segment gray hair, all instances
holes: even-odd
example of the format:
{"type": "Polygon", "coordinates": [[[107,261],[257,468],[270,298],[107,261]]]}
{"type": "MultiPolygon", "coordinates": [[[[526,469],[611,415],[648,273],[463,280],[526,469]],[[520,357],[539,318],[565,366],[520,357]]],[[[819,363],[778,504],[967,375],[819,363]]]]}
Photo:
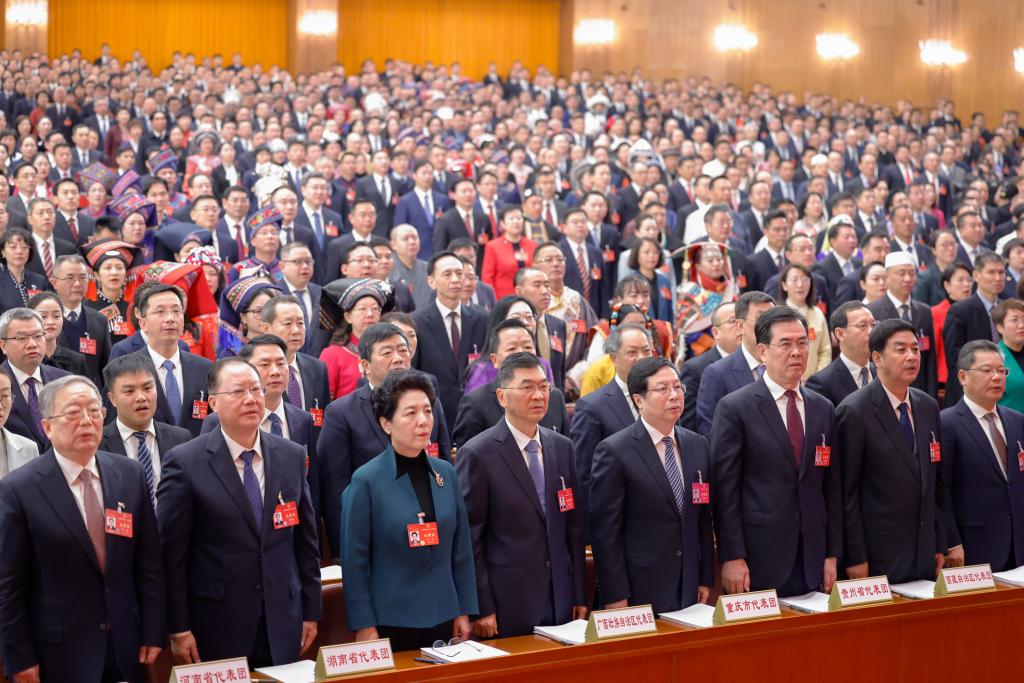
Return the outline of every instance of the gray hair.
{"type": "Polygon", "coordinates": [[[620,350],[622,343],[622,336],[625,331],[630,330],[635,330],[643,333],[649,345],[653,346],[653,340],[650,331],[638,324],[632,323],[613,327],[610,331],[609,335],[604,345],[604,349],[605,353],[610,354],[616,353],[620,350]]]}
{"type": "Polygon", "coordinates": [[[44,419],[54,416],[54,406],[57,395],[71,384],[80,384],[88,386],[94,394],[98,402],[102,403],[102,398],[99,390],[91,380],[81,375],[67,375],[46,383],[39,392],[38,396],[39,410],[44,419]]]}
{"type": "Polygon", "coordinates": [[[84,257],[78,254],[66,254],[57,257],[54,261],[54,270],[56,270],[67,264],[79,264],[88,268],[89,267],[84,257]]]}
{"type": "Polygon", "coordinates": [[[43,322],[41,315],[34,310],[23,307],[18,307],[6,310],[0,317],[0,338],[6,338],[9,326],[13,321],[20,320],[36,320],[42,328],[43,322]]]}

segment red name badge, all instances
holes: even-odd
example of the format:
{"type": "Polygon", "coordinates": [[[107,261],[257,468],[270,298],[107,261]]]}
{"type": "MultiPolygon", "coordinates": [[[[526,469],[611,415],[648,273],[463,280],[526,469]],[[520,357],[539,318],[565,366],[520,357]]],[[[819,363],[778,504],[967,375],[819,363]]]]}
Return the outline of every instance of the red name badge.
{"type": "Polygon", "coordinates": [[[616,254],[614,250],[610,248],[606,248],[603,252],[603,260],[607,263],[614,263],[616,260],[616,254]]]}
{"type": "Polygon", "coordinates": [[[939,442],[933,440],[929,445],[929,450],[930,462],[935,463],[941,462],[941,446],[939,442]]]}
{"type": "Polygon", "coordinates": [[[391,202],[393,206],[397,206],[397,205],[399,201],[399,197],[397,193],[394,193],[391,199],[391,202]]]}
{"type": "Polygon", "coordinates": [[[37,289],[33,288],[29,288],[26,290],[26,294],[27,298],[31,298],[37,294],[39,294],[42,290],[37,289]]]}
{"type": "Polygon", "coordinates": [[[436,458],[439,457],[439,443],[433,442],[428,444],[425,450],[428,456],[436,458]]]}
{"type": "Polygon", "coordinates": [[[586,334],[588,330],[587,327],[586,321],[582,319],[577,319],[573,321],[574,329],[577,334],[586,334]]]}
{"type": "Polygon", "coordinates": [[[591,270],[591,279],[595,281],[600,281],[602,278],[602,272],[600,267],[595,266],[591,270]]]}
{"type": "Polygon", "coordinates": [[[129,330],[127,322],[119,318],[111,321],[111,333],[115,335],[124,336],[129,336],[129,330]]]}
{"type": "Polygon", "coordinates": [[[672,298],[670,290],[668,287],[660,287],[660,294],[661,298],[666,299],[670,299],[672,298]]]}
{"type": "Polygon", "coordinates": [[[1024,450],[1019,451],[1017,456],[1018,460],[1018,466],[1020,472],[1024,472],[1024,450]]]}
{"type": "Polygon", "coordinates": [[[919,339],[919,347],[920,351],[929,351],[931,346],[930,343],[930,338],[927,336],[921,336],[919,339]]]}
{"type": "Polygon", "coordinates": [[[97,355],[97,340],[87,337],[80,338],[79,351],[80,353],[88,355],[97,355]]]}
{"type": "Polygon", "coordinates": [[[808,331],[808,340],[812,342],[816,340],[816,332],[815,328],[809,326],[808,331]]]}
{"type": "Polygon", "coordinates": [[[407,531],[409,546],[413,548],[437,545],[439,544],[437,525],[434,521],[429,523],[408,524],[407,531]]]}
{"type": "Polygon", "coordinates": [[[330,237],[338,237],[339,233],[339,229],[337,225],[331,224],[327,224],[325,228],[326,234],[330,237]]]}
{"type": "Polygon", "coordinates": [[[275,508],[273,515],[273,526],[275,530],[299,525],[299,518],[295,501],[291,501],[287,503],[280,502],[275,508]]]}
{"type": "Polygon", "coordinates": [[[317,407],[311,407],[309,411],[312,417],[314,427],[322,427],[323,423],[324,414],[324,410],[317,407]]]}
{"type": "Polygon", "coordinates": [[[206,419],[209,411],[208,402],[204,398],[204,392],[200,391],[200,398],[193,402],[192,413],[192,418],[202,420],[206,419]]]}
{"type": "Polygon", "coordinates": [[[550,335],[550,345],[552,350],[556,352],[562,353],[564,347],[561,338],[555,335],[550,335]]]}
{"type": "Polygon", "coordinates": [[[105,512],[105,529],[107,534],[119,536],[127,538],[132,538],[133,534],[133,527],[132,514],[130,513],[106,509],[105,512]]]}
{"type": "Polygon", "coordinates": [[[526,256],[524,252],[520,251],[516,251],[514,254],[514,259],[518,262],[525,262],[526,256]]]}
{"type": "Polygon", "coordinates": [[[489,235],[485,232],[480,234],[477,238],[478,243],[485,245],[489,242],[489,235]]]}
{"type": "Polygon", "coordinates": [[[831,447],[823,444],[815,446],[815,466],[822,467],[828,467],[830,464],[831,447]]]}
{"type": "Polygon", "coordinates": [[[564,488],[557,491],[557,498],[560,512],[567,512],[575,509],[573,492],[572,488],[564,488]]]}
{"type": "Polygon", "coordinates": [[[698,481],[692,483],[692,504],[699,505],[705,505],[710,503],[710,492],[709,483],[703,481],[702,476],[702,472],[698,469],[698,481]]]}

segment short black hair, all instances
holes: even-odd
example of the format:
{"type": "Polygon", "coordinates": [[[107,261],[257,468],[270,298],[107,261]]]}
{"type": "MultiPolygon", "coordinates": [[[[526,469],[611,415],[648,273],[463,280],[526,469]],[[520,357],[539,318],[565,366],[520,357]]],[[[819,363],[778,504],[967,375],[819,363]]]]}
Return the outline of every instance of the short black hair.
{"type": "Polygon", "coordinates": [[[638,360],[631,369],[627,381],[627,388],[631,397],[636,394],[645,394],[648,388],[648,379],[659,371],[665,367],[671,368],[678,376],[678,370],[672,362],[666,358],[659,356],[653,356],[638,360]]]}
{"type": "Polygon", "coordinates": [[[386,322],[378,322],[368,327],[359,340],[358,349],[359,357],[363,360],[370,361],[375,346],[380,343],[395,336],[399,336],[408,343],[408,341],[400,328],[393,324],[386,322]]]}
{"type": "MultiPolygon", "coordinates": [[[[272,297],[264,303],[262,310],[262,320],[269,325],[273,323],[278,314],[278,307],[290,304],[297,306],[302,310],[302,305],[297,297],[291,294],[280,294],[272,297]]],[[[291,244],[303,244],[299,242],[292,242],[291,244]]]]}
{"type": "Polygon", "coordinates": [[[775,324],[797,321],[801,323],[806,333],[807,330],[807,322],[805,317],[797,310],[788,306],[776,306],[762,313],[755,323],[755,339],[758,344],[770,345],[772,338],[772,328],[775,324]]]}
{"type": "Polygon", "coordinates": [[[251,369],[259,376],[258,372],[254,366],[246,360],[238,356],[228,356],[217,360],[211,367],[207,376],[207,390],[208,396],[216,393],[219,386],[221,372],[226,367],[230,365],[239,364],[245,365],[251,369]]]}
{"type": "Polygon", "coordinates": [[[250,339],[238,352],[238,357],[247,361],[253,356],[257,347],[262,346],[274,346],[280,349],[283,354],[287,355],[287,344],[278,336],[271,334],[260,334],[250,339]]]}
{"type": "Polygon", "coordinates": [[[855,300],[846,302],[841,305],[833,311],[830,317],[830,328],[833,332],[837,329],[847,327],[849,314],[856,310],[868,308],[862,301],[855,300]]]}
{"type": "Polygon", "coordinates": [[[113,391],[116,381],[125,375],[141,373],[148,373],[157,383],[159,381],[155,366],[148,354],[139,354],[131,353],[112,359],[106,364],[103,370],[104,385],[108,391],[113,391]]]}
{"type": "Polygon", "coordinates": [[[94,233],[106,230],[120,237],[122,233],[122,225],[120,220],[113,216],[104,216],[97,218],[95,222],[94,233]]]}
{"type": "Polygon", "coordinates": [[[872,331],[869,337],[869,349],[871,353],[882,353],[888,340],[895,334],[899,332],[908,331],[914,334],[917,339],[917,331],[911,323],[899,318],[891,318],[879,322],[872,331]]]}
{"type": "MultiPolygon", "coordinates": [[[[430,403],[435,404],[435,394],[432,382],[426,374],[416,370],[398,370],[388,374],[380,386],[373,391],[371,397],[371,403],[375,417],[378,421],[382,417],[392,421],[402,395],[410,391],[421,391],[427,396],[430,403]]],[[[435,420],[440,419],[440,416],[435,416],[435,420]]]]}
{"type": "Polygon", "coordinates": [[[513,318],[497,321],[491,329],[487,348],[492,352],[496,352],[500,341],[500,333],[509,329],[521,329],[529,332],[527,326],[521,320],[513,318]]]}
{"type": "Polygon", "coordinates": [[[775,300],[771,296],[764,292],[759,290],[755,290],[744,293],[738,297],[735,307],[735,317],[739,320],[746,320],[747,316],[752,305],[768,303],[775,304],[775,300]]]}
{"type": "Polygon", "coordinates": [[[167,292],[174,293],[180,303],[184,306],[184,300],[181,290],[174,286],[167,284],[160,283],[143,291],[140,295],[136,296],[134,302],[134,307],[138,309],[139,314],[144,317],[146,315],[149,301],[153,296],[167,292]]]}
{"type": "Polygon", "coordinates": [[[427,264],[427,272],[429,276],[434,274],[435,267],[438,261],[446,257],[454,258],[454,259],[459,260],[458,255],[451,250],[443,250],[432,255],[427,264]]]}
{"type": "Polygon", "coordinates": [[[884,239],[888,244],[888,235],[884,230],[876,229],[865,234],[860,241],[859,246],[862,250],[867,247],[873,239],[884,239]]]}
{"type": "Polygon", "coordinates": [[[541,363],[539,357],[534,354],[526,352],[516,352],[508,356],[504,361],[499,369],[498,376],[498,385],[503,388],[507,388],[517,369],[543,368],[541,363]]]}
{"type": "Polygon", "coordinates": [[[26,307],[35,310],[38,305],[43,302],[48,300],[52,300],[56,302],[63,313],[64,307],[56,293],[51,290],[46,290],[38,292],[29,298],[26,303],[26,307]]]}
{"type": "Polygon", "coordinates": [[[968,277],[972,277],[974,272],[971,267],[964,263],[960,262],[954,262],[942,271],[940,279],[940,284],[944,285],[949,283],[956,274],[957,272],[961,270],[967,273],[968,277]]]}
{"type": "Polygon", "coordinates": [[[973,367],[976,355],[980,352],[990,352],[1002,355],[998,345],[991,341],[982,339],[969,342],[962,347],[957,358],[957,370],[968,370],[973,367]]]}

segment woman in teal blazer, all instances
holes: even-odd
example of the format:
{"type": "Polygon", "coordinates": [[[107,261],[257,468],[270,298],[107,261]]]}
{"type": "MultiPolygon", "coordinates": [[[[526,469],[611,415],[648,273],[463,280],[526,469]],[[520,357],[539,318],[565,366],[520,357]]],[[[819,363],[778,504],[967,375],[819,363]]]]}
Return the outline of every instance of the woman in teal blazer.
{"type": "Polygon", "coordinates": [[[390,447],[356,471],[342,496],[342,533],[341,554],[349,628],[355,630],[357,641],[389,637],[394,652],[430,646],[437,640],[470,637],[469,616],[478,613],[474,559],[464,499],[453,466],[426,453],[434,420],[431,410],[434,400],[433,384],[425,374],[410,370],[392,372],[372,394],[373,412],[392,441],[390,447]]]}
{"type": "Polygon", "coordinates": [[[1008,370],[1005,392],[1003,397],[998,404],[1024,413],[1024,371],[1006,344],[1006,337],[1005,332],[998,344],[1004,358],[1004,363],[1008,370]]]}

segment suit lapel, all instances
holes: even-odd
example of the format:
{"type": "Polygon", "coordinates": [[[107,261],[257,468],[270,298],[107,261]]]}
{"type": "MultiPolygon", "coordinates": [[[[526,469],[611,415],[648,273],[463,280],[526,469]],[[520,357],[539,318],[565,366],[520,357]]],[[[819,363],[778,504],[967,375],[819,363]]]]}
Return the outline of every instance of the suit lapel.
{"type": "Polygon", "coordinates": [[[874,405],[876,416],[882,426],[885,433],[897,451],[902,462],[915,476],[919,476],[919,471],[914,462],[914,455],[904,439],[902,429],[889,401],[886,391],[880,382],[876,381],[869,387],[874,405]]]}
{"type": "Polygon", "coordinates": [[[40,469],[39,474],[40,479],[38,486],[43,498],[51,507],[57,516],[86,553],[98,572],[99,564],[81,512],[70,488],[53,452],[49,451],[42,456],[47,461],[45,467],[40,469]]]}
{"type": "MultiPolygon", "coordinates": [[[[104,509],[119,510],[119,503],[125,503],[118,497],[123,489],[120,474],[113,463],[107,462],[98,452],[95,457],[100,476],[101,487],[103,498],[104,509]]],[[[108,566],[113,552],[118,546],[112,546],[112,534],[105,534],[105,553],[108,566]]]]}
{"type": "Polygon", "coordinates": [[[737,349],[737,351],[731,356],[732,360],[732,372],[740,387],[745,386],[753,382],[753,373],[747,363],[746,358],[741,349],[737,349]]]}
{"type": "Polygon", "coordinates": [[[368,420],[372,431],[376,438],[381,450],[387,448],[390,443],[386,438],[385,434],[380,426],[379,422],[374,416],[370,402],[370,394],[368,385],[365,385],[357,390],[358,394],[357,396],[363,416],[368,420]]]}
{"type": "MultiPolygon", "coordinates": [[[[103,442],[100,449],[119,455],[128,456],[120,435],[116,422],[112,422],[104,427],[103,434],[103,442]]],[[[159,431],[158,433],[158,445],[159,443],[159,431]]]]}
{"type": "Polygon", "coordinates": [[[641,459],[648,468],[652,476],[657,482],[671,508],[679,514],[675,498],[670,486],[664,466],[653,443],[645,425],[641,420],[637,420],[632,428],[637,450],[641,459]]]}
{"type": "Polygon", "coordinates": [[[13,399],[12,412],[18,415],[21,420],[35,436],[38,443],[48,445],[49,441],[44,434],[40,434],[23,393],[21,387],[18,383],[10,366],[8,361],[4,361],[3,368],[10,378],[13,389],[12,393],[13,399]]]}
{"type": "MultiPolygon", "coordinates": [[[[757,382],[757,406],[769,429],[782,448],[780,452],[791,468],[796,469],[796,464],[793,454],[793,447],[785,424],[779,412],[778,407],[763,379],[757,382]]],[[[805,434],[804,444],[806,449],[807,439],[805,434]]],[[[805,401],[805,416],[807,412],[806,399],[805,401]]]]}
{"type": "Polygon", "coordinates": [[[273,512],[283,492],[283,479],[279,459],[269,439],[263,438],[262,430],[258,436],[261,442],[264,476],[264,495],[263,518],[260,523],[260,531],[261,543],[265,538],[265,534],[272,529],[272,518],[273,512]]]}
{"type": "Polygon", "coordinates": [[[499,443],[498,450],[502,458],[511,471],[514,477],[539,515],[544,519],[544,514],[534,487],[532,479],[521,452],[505,420],[500,420],[497,425],[498,429],[494,439],[499,443]]]}
{"type": "MultiPolygon", "coordinates": [[[[238,474],[236,466],[231,456],[227,445],[219,429],[209,432],[207,439],[207,450],[210,456],[209,461],[210,466],[219,479],[248,525],[253,532],[259,538],[263,537],[256,525],[252,509],[248,502],[248,498],[238,474]]],[[[265,479],[266,483],[266,459],[264,455],[265,479]]],[[[265,486],[265,490],[269,491],[269,486],[265,486]]]]}
{"type": "Polygon", "coordinates": [[[937,434],[929,430],[922,429],[920,423],[920,418],[922,414],[922,408],[920,400],[914,397],[911,389],[908,389],[908,396],[913,414],[912,419],[915,429],[915,440],[917,447],[918,470],[922,475],[922,486],[924,486],[925,477],[923,475],[927,470],[930,460],[930,450],[929,446],[931,442],[937,440],[937,434]]]}
{"type": "Polygon", "coordinates": [[[605,390],[613,407],[613,412],[618,419],[621,425],[620,429],[626,428],[635,422],[632,411],[624,395],[617,384],[614,379],[606,385],[605,390]]]}
{"type": "MultiPolygon", "coordinates": [[[[979,453],[984,454],[986,460],[1000,479],[1004,478],[1003,474],[997,461],[997,456],[985,432],[962,398],[957,404],[955,408],[956,413],[964,424],[979,453]]],[[[1002,415],[999,415],[1003,425],[1004,433],[1008,434],[1006,425],[1002,415]]],[[[1008,456],[1010,451],[1008,442],[1007,447],[1008,456]]]]}

